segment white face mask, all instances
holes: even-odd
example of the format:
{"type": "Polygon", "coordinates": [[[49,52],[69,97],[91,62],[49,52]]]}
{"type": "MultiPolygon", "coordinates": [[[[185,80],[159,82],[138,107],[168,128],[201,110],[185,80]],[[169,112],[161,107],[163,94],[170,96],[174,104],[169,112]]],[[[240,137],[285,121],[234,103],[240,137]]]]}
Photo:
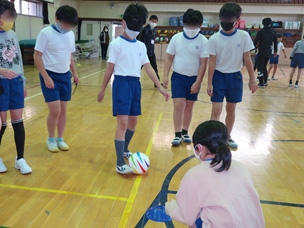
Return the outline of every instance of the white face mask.
{"type": "Polygon", "coordinates": [[[126,30],[126,33],[131,40],[133,40],[138,36],[140,32],[138,31],[129,30],[126,26],[125,32],[126,30]]]}
{"type": "Polygon", "coordinates": [[[157,23],[151,22],[150,23],[150,26],[153,30],[157,25],[157,23]]]}
{"type": "Polygon", "coordinates": [[[200,151],[198,155],[196,152],[196,149],[194,149],[194,154],[196,158],[200,161],[202,161],[200,157],[201,156],[201,152],[200,151]]]}
{"type": "Polygon", "coordinates": [[[187,37],[192,38],[193,38],[200,32],[200,28],[195,29],[191,29],[183,28],[183,30],[187,36],[187,37]]]}

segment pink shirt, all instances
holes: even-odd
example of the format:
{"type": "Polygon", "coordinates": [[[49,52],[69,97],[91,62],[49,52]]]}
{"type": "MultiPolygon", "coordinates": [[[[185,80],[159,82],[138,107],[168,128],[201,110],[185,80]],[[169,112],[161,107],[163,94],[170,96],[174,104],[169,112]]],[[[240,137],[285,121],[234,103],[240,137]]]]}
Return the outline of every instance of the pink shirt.
{"type": "Polygon", "coordinates": [[[210,168],[210,162],[206,161],[192,168],[187,172],[182,180],[175,200],[165,203],[166,211],[173,219],[189,226],[193,225],[199,216],[203,221],[203,228],[264,228],[265,226],[263,214],[258,195],[254,187],[251,175],[247,168],[241,163],[236,161],[232,161],[229,171],[217,172],[212,168],[210,168]]]}

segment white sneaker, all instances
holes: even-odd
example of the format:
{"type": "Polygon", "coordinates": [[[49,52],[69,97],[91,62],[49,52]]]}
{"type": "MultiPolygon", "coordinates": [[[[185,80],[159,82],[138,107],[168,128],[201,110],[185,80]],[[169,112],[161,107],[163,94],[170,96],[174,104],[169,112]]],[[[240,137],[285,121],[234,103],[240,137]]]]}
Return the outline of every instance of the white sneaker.
{"type": "Polygon", "coordinates": [[[300,88],[300,85],[299,84],[295,84],[294,87],[295,88],[300,88]]]}
{"type": "Polygon", "coordinates": [[[271,79],[272,80],[278,80],[278,78],[275,78],[273,75],[271,79]]]}
{"type": "Polygon", "coordinates": [[[47,144],[48,150],[51,152],[58,152],[59,150],[58,146],[56,141],[49,141],[48,139],[47,144]]]}
{"type": "Polygon", "coordinates": [[[127,174],[134,173],[132,169],[129,165],[126,164],[122,166],[116,166],[116,172],[120,174],[127,174]]]}
{"type": "Polygon", "coordinates": [[[7,172],[7,169],[3,162],[2,158],[0,158],[0,173],[4,173],[7,172]]]}
{"type": "Polygon", "coordinates": [[[69,150],[69,146],[63,141],[57,141],[57,145],[60,150],[64,151],[68,151],[69,150]]]}
{"type": "Polygon", "coordinates": [[[171,141],[172,145],[177,145],[175,146],[179,145],[180,145],[180,144],[182,140],[183,139],[179,137],[175,137],[172,141],[172,143],[171,141]]]}
{"type": "Polygon", "coordinates": [[[131,158],[132,152],[124,152],[123,155],[126,159],[129,159],[130,156],[131,158]]]}
{"type": "Polygon", "coordinates": [[[18,160],[16,158],[15,164],[15,168],[21,171],[19,172],[22,174],[28,174],[32,173],[32,170],[25,160],[25,159],[22,158],[18,160]]]}
{"type": "Polygon", "coordinates": [[[189,135],[187,134],[183,135],[182,134],[182,138],[185,143],[191,143],[192,141],[189,135]]]}
{"type": "Polygon", "coordinates": [[[293,84],[289,83],[288,87],[293,87],[293,84]]]}
{"type": "Polygon", "coordinates": [[[238,148],[238,144],[233,140],[231,138],[227,140],[227,143],[230,148],[238,148]]]}

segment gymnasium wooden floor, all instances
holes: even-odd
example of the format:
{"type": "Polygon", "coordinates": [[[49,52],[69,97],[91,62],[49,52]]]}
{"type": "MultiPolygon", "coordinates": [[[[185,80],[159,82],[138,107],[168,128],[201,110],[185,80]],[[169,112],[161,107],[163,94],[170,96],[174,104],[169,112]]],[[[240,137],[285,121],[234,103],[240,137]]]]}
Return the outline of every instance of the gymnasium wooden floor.
{"type": "MultiPolygon", "coordinates": [[[[131,175],[126,177],[118,175],[115,171],[115,156],[113,142],[116,119],[111,116],[111,89],[109,85],[103,104],[95,101],[104,75],[105,62],[97,59],[79,61],[77,66],[80,78],[80,83],[69,104],[68,113],[68,121],[65,138],[70,146],[70,152],[49,153],[46,147],[47,132],[46,127],[47,108],[40,91],[37,69],[32,66],[25,66],[27,79],[28,95],[25,104],[24,117],[26,129],[26,142],[25,155],[34,172],[30,175],[24,176],[14,169],[15,150],[12,127],[9,126],[4,136],[0,152],[9,172],[0,175],[0,225],[8,227],[23,228],[35,228],[54,227],[58,228],[141,227],[166,227],[165,223],[157,223],[147,220],[143,215],[150,205],[158,204],[173,197],[186,170],[199,163],[196,159],[192,159],[193,152],[191,144],[173,148],[170,143],[174,134],[172,119],[172,99],[167,104],[144,73],[141,80],[143,89],[142,106],[143,114],[140,118],[136,132],[130,147],[131,150],[144,152],[150,157],[151,167],[147,174],[141,176],[131,175]]],[[[232,137],[239,145],[239,149],[233,152],[233,158],[243,162],[251,171],[256,188],[260,196],[267,228],[304,228],[304,158],[303,154],[304,138],[303,126],[304,122],[304,87],[297,89],[287,87],[288,81],[289,67],[281,65],[277,72],[278,81],[271,81],[268,88],[259,90],[253,95],[249,93],[247,75],[244,70],[244,98],[242,103],[238,105],[236,121],[232,137]]],[[[195,107],[193,119],[190,130],[191,135],[196,126],[210,117],[211,104],[206,93],[206,81],[205,79],[195,107]]],[[[186,227],[175,222],[167,227],[186,227]]],[[[163,63],[159,63],[160,73],[163,68],[163,63]]]]}

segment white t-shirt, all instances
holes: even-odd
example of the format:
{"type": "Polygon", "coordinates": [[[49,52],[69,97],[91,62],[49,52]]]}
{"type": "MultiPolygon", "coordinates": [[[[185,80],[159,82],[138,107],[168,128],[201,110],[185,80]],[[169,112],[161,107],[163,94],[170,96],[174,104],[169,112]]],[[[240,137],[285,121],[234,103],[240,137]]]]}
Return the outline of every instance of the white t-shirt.
{"type": "Polygon", "coordinates": [[[35,49],[36,50],[43,53],[42,58],[44,65],[45,69],[53,72],[60,73],[67,73],[70,69],[71,55],[75,50],[75,37],[73,32],[71,31],[65,34],[62,34],[55,30],[52,26],[48,26],[40,31],[37,38],[36,42],[35,49]]]}
{"type": "Polygon", "coordinates": [[[122,36],[119,36],[109,44],[109,57],[108,62],[114,64],[114,75],[140,77],[141,68],[144,64],[149,63],[149,61],[145,44],[137,40],[132,41],[128,40],[122,36]]]}
{"type": "MultiPolygon", "coordinates": [[[[280,52],[285,49],[284,44],[282,42],[278,42],[278,43],[277,47],[278,45],[277,50],[277,55],[280,55],[280,52]]],[[[272,45],[272,54],[274,54],[274,48],[272,45]]]]}
{"type": "Polygon", "coordinates": [[[240,71],[243,65],[243,54],[255,48],[254,47],[252,40],[248,32],[240,30],[236,30],[233,34],[227,35],[220,31],[216,33],[209,38],[208,45],[208,51],[210,55],[216,55],[216,65],[215,69],[223,73],[232,73],[240,71]]]}
{"type": "Polygon", "coordinates": [[[189,39],[185,37],[183,31],[173,36],[169,44],[166,52],[171,55],[174,55],[173,64],[173,71],[182,75],[189,76],[197,76],[199,71],[200,63],[200,59],[209,57],[207,50],[207,46],[208,42],[207,38],[200,33],[195,39],[189,39]]]}

